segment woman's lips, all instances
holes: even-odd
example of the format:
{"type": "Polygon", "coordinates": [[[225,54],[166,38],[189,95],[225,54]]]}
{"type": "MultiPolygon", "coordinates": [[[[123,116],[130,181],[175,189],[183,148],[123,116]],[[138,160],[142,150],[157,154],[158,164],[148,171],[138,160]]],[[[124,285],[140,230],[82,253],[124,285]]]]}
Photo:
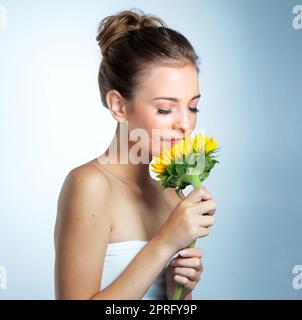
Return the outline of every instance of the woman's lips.
{"type": "Polygon", "coordinates": [[[165,141],[169,143],[170,143],[171,146],[173,146],[173,145],[183,139],[176,139],[172,138],[170,139],[163,139],[163,141],[165,141]]]}
{"type": "Polygon", "coordinates": [[[171,145],[172,147],[175,143],[179,141],[178,139],[178,141],[174,139],[171,139],[170,144],[171,142],[171,145]]]}

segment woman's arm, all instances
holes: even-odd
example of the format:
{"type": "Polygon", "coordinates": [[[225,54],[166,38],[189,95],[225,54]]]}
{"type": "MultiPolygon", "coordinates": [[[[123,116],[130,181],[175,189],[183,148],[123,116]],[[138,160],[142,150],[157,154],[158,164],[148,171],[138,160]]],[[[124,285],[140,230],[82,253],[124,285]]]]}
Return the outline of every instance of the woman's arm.
{"type": "Polygon", "coordinates": [[[111,299],[125,300],[123,299],[137,300],[142,299],[145,294],[151,285],[155,280],[159,274],[164,268],[167,261],[173,256],[174,252],[167,248],[164,243],[162,243],[161,237],[158,235],[149,241],[139,252],[129,264],[127,267],[113,283],[94,296],[92,299],[102,300],[111,299]]]}
{"type": "Polygon", "coordinates": [[[57,208],[57,216],[55,228],[55,291],[56,299],[89,299],[98,291],[102,273],[102,265],[104,261],[107,243],[109,242],[111,223],[110,216],[107,214],[108,206],[106,199],[109,195],[110,189],[110,185],[105,176],[95,167],[81,166],[70,171],[66,178],[60,191],[57,208]]]}
{"type": "Polygon", "coordinates": [[[167,248],[163,242],[163,237],[159,234],[149,241],[134,258],[123,272],[107,287],[100,291],[100,287],[103,267],[107,246],[109,242],[111,223],[108,211],[110,192],[110,184],[105,176],[100,176],[100,170],[97,175],[93,168],[81,167],[71,171],[65,179],[58,201],[58,212],[55,230],[55,245],[56,249],[55,268],[55,279],[56,299],[96,299],[100,300],[107,299],[132,299],[137,300],[142,298],[159,274],[164,268],[166,263],[175,253],[172,248],[167,248]]]}

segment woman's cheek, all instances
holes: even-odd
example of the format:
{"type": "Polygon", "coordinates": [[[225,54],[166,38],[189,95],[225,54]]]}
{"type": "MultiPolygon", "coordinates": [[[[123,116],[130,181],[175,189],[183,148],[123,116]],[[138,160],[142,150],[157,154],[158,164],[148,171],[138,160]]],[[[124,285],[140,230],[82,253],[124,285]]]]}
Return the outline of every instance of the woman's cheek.
{"type": "Polygon", "coordinates": [[[145,129],[148,136],[149,144],[149,149],[147,145],[148,144],[144,144],[144,148],[149,150],[149,154],[153,154],[151,155],[159,157],[163,150],[170,147],[170,141],[162,141],[161,138],[165,136],[166,137],[170,135],[171,129],[171,120],[168,120],[167,117],[158,114],[155,112],[153,113],[148,113],[143,116],[141,114],[141,120],[144,119],[140,124],[141,128],[145,129]]]}

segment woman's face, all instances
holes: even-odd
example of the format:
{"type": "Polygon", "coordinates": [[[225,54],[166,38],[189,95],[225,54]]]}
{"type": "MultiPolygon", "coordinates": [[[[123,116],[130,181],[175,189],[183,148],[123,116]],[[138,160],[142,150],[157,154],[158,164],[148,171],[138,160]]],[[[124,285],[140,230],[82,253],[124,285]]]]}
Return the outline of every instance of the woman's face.
{"type": "Polygon", "coordinates": [[[159,65],[155,66],[148,71],[147,75],[136,90],[134,102],[127,113],[128,129],[130,134],[132,129],[143,129],[148,137],[147,139],[142,139],[141,142],[142,149],[149,153],[149,156],[158,156],[162,152],[163,148],[171,148],[171,138],[179,139],[184,138],[185,134],[189,134],[195,129],[197,118],[197,112],[191,111],[196,110],[200,95],[199,87],[198,74],[196,68],[191,64],[187,64],[182,67],[163,66],[159,65]]]}

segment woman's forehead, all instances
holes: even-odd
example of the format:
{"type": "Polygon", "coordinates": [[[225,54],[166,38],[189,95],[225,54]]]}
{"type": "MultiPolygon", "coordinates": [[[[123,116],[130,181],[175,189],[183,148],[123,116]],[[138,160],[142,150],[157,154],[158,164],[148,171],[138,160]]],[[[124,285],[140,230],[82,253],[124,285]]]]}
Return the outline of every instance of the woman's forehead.
{"type": "Polygon", "coordinates": [[[187,65],[181,68],[166,66],[155,66],[149,70],[145,76],[140,83],[140,87],[137,93],[141,95],[148,95],[148,97],[152,99],[156,97],[163,96],[177,97],[181,99],[181,96],[187,96],[191,98],[195,95],[199,94],[199,87],[198,74],[195,67],[190,65],[187,65]]]}

